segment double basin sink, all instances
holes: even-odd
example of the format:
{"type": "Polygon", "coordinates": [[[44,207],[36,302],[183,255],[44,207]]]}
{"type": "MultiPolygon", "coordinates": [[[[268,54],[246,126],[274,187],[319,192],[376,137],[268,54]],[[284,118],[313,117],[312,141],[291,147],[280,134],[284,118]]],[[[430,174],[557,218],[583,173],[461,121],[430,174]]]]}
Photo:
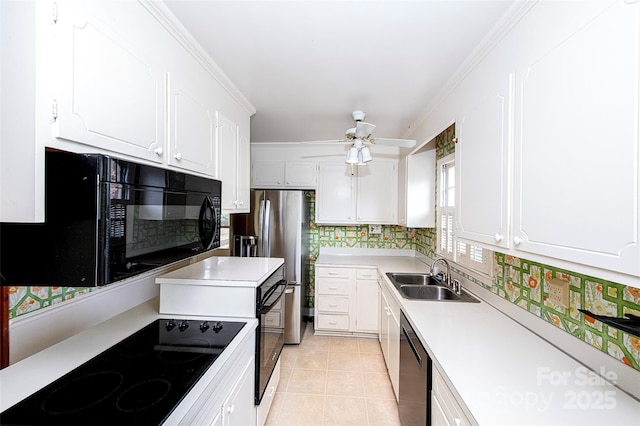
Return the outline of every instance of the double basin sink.
{"type": "Polygon", "coordinates": [[[480,303],[477,299],[463,290],[458,294],[445,285],[437,278],[429,274],[413,273],[386,273],[386,275],[403,296],[408,299],[439,301],[480,303]]]}

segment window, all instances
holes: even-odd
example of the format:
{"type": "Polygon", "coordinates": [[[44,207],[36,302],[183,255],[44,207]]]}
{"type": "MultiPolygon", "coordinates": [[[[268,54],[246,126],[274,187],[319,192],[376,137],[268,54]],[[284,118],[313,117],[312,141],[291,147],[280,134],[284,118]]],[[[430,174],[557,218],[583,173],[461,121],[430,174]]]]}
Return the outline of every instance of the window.
{"type": "Polygon", "coordinates": [[[454,155],[452,154],[438,161],[439,178],[438,181],[439,200],[438,207],[438,254],[461,265],[486,274],[490,274],[490,259],[492,256],[492,252],[475,245],[459,241],[455,237],[454,228],[455,206],[455,187],[456,183],[455,178],[455,164],[454,155]]]}

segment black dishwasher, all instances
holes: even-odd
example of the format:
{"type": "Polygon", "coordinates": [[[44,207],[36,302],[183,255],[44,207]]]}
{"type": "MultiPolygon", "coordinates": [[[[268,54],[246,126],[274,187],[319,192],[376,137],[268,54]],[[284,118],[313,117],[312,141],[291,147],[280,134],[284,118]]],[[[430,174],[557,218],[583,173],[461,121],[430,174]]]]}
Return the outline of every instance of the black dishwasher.
{"type": "Polygon", "coordinates": [[[400,421],[403,426],[411,425],[430,426],[431,416],[431,371],[432,365],[431,360],[410,323],[401,310],[400,357],[399,380],[399,411],[400,421]]]}

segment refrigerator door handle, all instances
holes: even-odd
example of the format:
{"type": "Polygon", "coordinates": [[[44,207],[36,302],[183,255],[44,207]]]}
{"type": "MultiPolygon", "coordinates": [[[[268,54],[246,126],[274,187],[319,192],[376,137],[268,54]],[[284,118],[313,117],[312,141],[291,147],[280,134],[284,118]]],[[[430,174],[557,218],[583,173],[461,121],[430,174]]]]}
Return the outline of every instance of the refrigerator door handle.
{"type": "Polygon", "coordinates": [[[258,251],[257,256],[263,256],[263,251],[264,245],[263,247],[264,219],[265,205],[265,201],[261,199],[260,204],[259,210],[258,233],[258,251]]]}
{"type": "Polygon", "coordinates": [[[270,225],[271,207],[269,199],[263,201],[264,205],[264,216],[262,233],[263,233],[262,243],[263,249],[263,257],[270,257],[271,242],[269,241],[270,237],[270,229],[271,223],[270,225]]]}

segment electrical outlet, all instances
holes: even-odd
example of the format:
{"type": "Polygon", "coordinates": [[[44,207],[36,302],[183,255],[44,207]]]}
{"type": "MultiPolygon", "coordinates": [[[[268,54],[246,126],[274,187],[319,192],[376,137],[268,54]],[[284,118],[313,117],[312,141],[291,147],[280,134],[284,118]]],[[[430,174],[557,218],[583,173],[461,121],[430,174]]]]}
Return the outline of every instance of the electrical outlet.
{"type": "Polygon", "coordinates": [[[377,234],[381,234],[382,232],[382,226],[380,225],[369,225],[369,234],[373,234],[371,235],[377,234]]]}
{"type": "Polygon", "coordinates": [[[565,280],[557,278],[554,278],[548,282],[548,299],[552,301],[557,304],[567,307],[569,306],[569,282],[565,280]]]}

